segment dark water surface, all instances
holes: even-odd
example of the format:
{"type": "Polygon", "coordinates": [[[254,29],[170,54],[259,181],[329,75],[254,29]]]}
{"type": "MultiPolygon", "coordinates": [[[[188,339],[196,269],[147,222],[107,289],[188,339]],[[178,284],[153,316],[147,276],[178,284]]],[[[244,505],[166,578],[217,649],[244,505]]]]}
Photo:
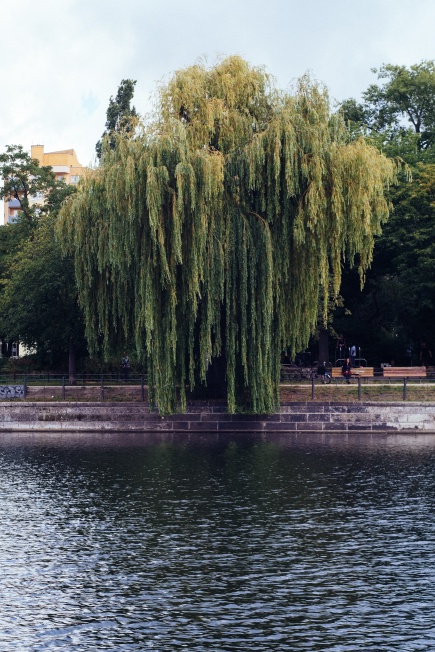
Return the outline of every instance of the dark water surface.
{"type": "Polygon", "coordinates": [[[144,435],[0,435],[0,652],[49,650],[100,651],[149,650],[230,651],[435,651],[435,435],[355,437],[349,439],[281,436],[267,438],[199,435],[195,440],[158,438],[144,435]]]}

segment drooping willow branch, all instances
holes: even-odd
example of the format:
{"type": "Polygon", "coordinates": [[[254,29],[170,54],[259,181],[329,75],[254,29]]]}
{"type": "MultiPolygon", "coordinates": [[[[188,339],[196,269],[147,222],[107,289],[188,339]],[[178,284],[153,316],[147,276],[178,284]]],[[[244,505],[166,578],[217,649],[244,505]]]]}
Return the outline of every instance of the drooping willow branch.
{"type": "Polygon", "coordinates": [[[279,358],[284,346],[294,351],[304,348],[317,320],[319,298],[326,297],[331,285],[338,294],[343,259],[353,261],[357,254],[362,275],[372,259],[373,241],[389,211],[386,190],[396,179],[397,165],[361,140],[349,142],[341,116],[331,114],[327,93],[304,77],[293,95],[277,92],[264,70],[252,67],[239,57],[230,57],[209,70],[199,64],[178,72],[160,91],[160,110],[157,120],[132,141],[120,138],[115,149],[104,152],[103,165],[84,180],[77,194],[64,206],[58,230],[67,249],[75,252],[75,267],[81,305],[85,313],[87,338],[93,351],[101,344],[106,356],[120,338],[134,336],[138,353],[148,363],[150,394],[162,412],[174,412],[177,407],[177,387],[184,407],[187,387],[206,381],[208,363],[224,355],[229,411],[242,404],[259,413],[275,410],[278,402],[279,358]]]}

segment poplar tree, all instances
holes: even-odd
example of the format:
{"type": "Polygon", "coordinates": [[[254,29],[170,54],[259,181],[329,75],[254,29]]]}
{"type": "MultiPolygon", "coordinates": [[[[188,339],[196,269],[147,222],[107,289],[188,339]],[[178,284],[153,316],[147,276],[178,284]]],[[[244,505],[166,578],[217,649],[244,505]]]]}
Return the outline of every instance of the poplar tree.
{"type": "Polygon", "coordinates": [[[160,91],[158,117],[133,139],[118,137],[116,146],[105,153],[102,166],[84,179],[75,196],[63,207],[59,230],[65,246],[75,253],[75,267],[80,300],[85,315],[87,339],[93,352],[101,345],[107,357],[120,339],[134,336],[138,353],[148,364],[150,398],[164,414],[186,406],[186,392],[205,383],[220,359],[223,363],[229,412],[245,408],[260,414],[277,409],[281,350],[302,350],[316,325],[319,300],[327,313],[328,287],[338,294],[343,261],[357,262],[362,279],[373,256],[373,239],[390,213],[385,190],[396,179],[397,165],[360,138],[350,142],[342,116],[331,113],[327,91],[304,77],[293,93],[279,92],[264,69],[252,66],[235,55],[210,68],[200,64],[178,71],[160,91]]]}
{"type": "Polygon", "coordinates": [[[101,159],[103,152],[103,140],[106,147],[113,148],[116,142],[116,134],[122,133],[125,136],[131,136],[134,132],[138,117],[135,107],[131,107],[131,102],[133,98],[136,80],[127,79],[121,81],[115,98],[110,97],[109,104],[106,114],[105,130],[95,147],[98,159],[101,159]]]}

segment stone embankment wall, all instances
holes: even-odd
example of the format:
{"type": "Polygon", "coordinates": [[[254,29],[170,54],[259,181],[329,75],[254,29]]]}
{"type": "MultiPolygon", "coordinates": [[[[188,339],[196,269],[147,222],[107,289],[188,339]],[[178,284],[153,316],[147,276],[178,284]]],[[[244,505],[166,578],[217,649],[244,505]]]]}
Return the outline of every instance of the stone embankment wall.
{"type": "Polygon", "coordinates": [[[283,403],[279,413],[270,415],[228,415],[224,404],[216,402],[212,403],[197,402],[188,405],[187,413],[164,417],[151,411],[147,403],[83,403],[1,402],[0,407],[0,431],[39,431],[90,432],[121,431],[144,432],[262,432],[323,432],[382,431],[435,432],[435,404],[421,403],[351,403],[313,402],[283,403]]]}

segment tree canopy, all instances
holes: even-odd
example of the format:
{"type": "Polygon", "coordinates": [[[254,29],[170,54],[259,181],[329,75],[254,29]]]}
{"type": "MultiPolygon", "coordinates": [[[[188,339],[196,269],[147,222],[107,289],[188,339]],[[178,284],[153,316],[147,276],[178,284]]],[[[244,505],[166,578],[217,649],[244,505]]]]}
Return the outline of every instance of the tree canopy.
{"type": "Polygon", "coordinates": [[[116,141],[116,134],[122,133],[125,135],[133,133],[138,118],[135,106],[131,107],[131,102],[133,98],[136,81],[129,79],[123,79],[119,87],[115,98],[110,97],[109,104],[106,114],[106,119],[105,130],[101,138],[97,143],[95,147],[98,159],[101,159],[103,152],[103,144],[106,139],[109,148],[114,148],[116,141]]]}
{"type": "Polygon", "coordinates": [[[74,187],[66,185],[64,181],[57,180],[50,166],[40,166],[38,160],[33,158],[25,151],[21,145],[8,145],[0,156],[0,177],[3,181],[3,185],[0,189],[0,198],[14,198],[20,203],[20,210],[25,219],[30,222],[42,214],[59,209],[61,203],[66,196],[74,191],[74,187]]]}
{"type": "Polygon", "coordinates": [[[434,346],[432,325],[435,317],[434,293],[435,289],[435,212],[434,208],[435,166],[435,63],[430,60],[408,67],[384,64],[377,72],[382,84],[372,85],[363,93],[364,103],[360,104],[351,98],[342,104],[342,111],[354,135],[362,133],[369,127],[368,140],[389,157],[401,157],[411,167],[412,181],[392,189],[390,196],[394,210],[380,237],[376,239],[373,262],[362,294],[356,289],[347,273],[342,290],[345,304],[352,314],[335,320],[335,326],[342,331],[352,332],[364,348],[368,356],[376,360],[406,361],[406,350],[411,344],[416,350],[419,340],[424,339],[434,346]]]}
{"type": "MultiPolygon", "coordinates": [[[[7,271],[7,277],[2,279],[3,290],[0,296],[0,325],[3,333],[10,339],[24,343],[27,347],[37,349],[40,358],[45,357],[53,364],[67,352],[69,357],[70,382],[75,382],[75,360],[76,350],[85,349],[83,318],[77,302],[77,292],[74,275],[74,267],[70,258],[64,256],[54,236],[54,227],[55,215],[43,216],[33,230],[32,237],[24,240],[18,250],[10,261],[7,271]]],[[[18,225],[12,225],[7,231],[15,229],[18,225]]]]}
{"type": "Polygon", "coordinates": [[[378,77],[380,84],[371,84],[367,90],[362,94],[363,102],[359,103],[352,98],[342,103],[342,110],[347,120],[366,125],[370,130],[391,135],[405,130],[407,124],[414,133],[418,134],[418,142],[420,149],[424,149],[431,145],[435,136],[435,61],[423,61],[409,67],[384,63],[379,69],[372,70],[378,77]]]}
{"type": "Polygon", "coordinates": [[[0,158],[0,173],[4,180],[4,186],[0,194],[6,197],[12,196],[20,202],[20,211],[17,223],[8,224],[0,228],[0,332],[4,338],[21,342],[29,347],[37,349],[39,358],[55,362],[68,352],[70,380],[74,382],[76,350],[85,349],[83,318],[77,302],[77,294],[72,257],[63,255],[60,245],[54,235],[54,226],[62,201],[76,191],[76,186],[57,180],[50,166],[40,166],[38,160],[31,158],[21,146],[11,145],[0,158]]]}
{"type": "Polygon", "coordinates": [[[212,367],[224,359],[229,411],[243,406],[261,414],[277,407],[281,350],[287,346],[292,352],[304,348],[317,320],[319,298],[323,297],[326,313],[329,287],[338,293],[343,261],[358,261],[361,277],[372,259],[374,238],[389,215],[389,204],[384,191],[396,179],[397,165],[360,138],[350,142],[342,115],[331,113],[327,91],[303,77],[294,93],[279,92],[266,72],[235,55],[209,69],[199,64],[176,72],[167,85],[160,87],[160,108],[157,119],[133,139],[117,137],[116,146],[105,154],[102,166],[88,176],[61,212],[60,232],[66,247],[73,253],[80,300],[85,316],[87,338],[93,352],[101,344],[107,357],[120,339],[134,334],[138,353],[148,364],[150,395],[163,413],[177,409],[177,390],[185,407],[186,390],[207,382],[212,367]]]}

